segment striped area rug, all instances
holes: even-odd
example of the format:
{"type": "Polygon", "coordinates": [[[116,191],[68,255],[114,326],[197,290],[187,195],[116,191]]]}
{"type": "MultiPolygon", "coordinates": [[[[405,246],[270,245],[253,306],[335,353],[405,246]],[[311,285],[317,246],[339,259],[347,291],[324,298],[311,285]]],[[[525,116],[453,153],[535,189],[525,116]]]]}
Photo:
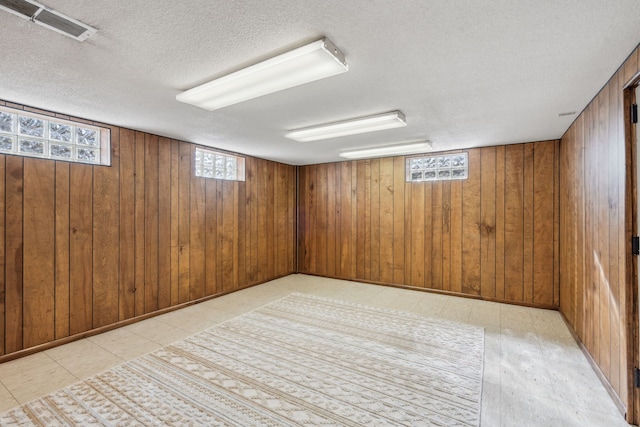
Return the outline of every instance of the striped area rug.
{"type": "Polygon", "coordinates": [[[484,344],[484,330],[478,327],[419,316],[413,314],[295,293],[219,325],[0,415],[0,425],[156,426],[171,425],[226,426],[479,426],[484,344]]]}

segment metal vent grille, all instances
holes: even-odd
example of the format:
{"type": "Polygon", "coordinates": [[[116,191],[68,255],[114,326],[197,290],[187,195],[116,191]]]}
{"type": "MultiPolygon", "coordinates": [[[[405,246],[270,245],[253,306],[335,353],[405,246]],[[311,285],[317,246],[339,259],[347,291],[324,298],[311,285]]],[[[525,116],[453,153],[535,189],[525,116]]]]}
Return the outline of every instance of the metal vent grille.
{"type": "Polygon", "coordinates": [[[0,9],[7,11],[15,15],[23,18],[62,34],[80,41],[83,41],[97,31],[97,30],[81,22],[53,10],[33,0],[0,0],[0,9]]]}

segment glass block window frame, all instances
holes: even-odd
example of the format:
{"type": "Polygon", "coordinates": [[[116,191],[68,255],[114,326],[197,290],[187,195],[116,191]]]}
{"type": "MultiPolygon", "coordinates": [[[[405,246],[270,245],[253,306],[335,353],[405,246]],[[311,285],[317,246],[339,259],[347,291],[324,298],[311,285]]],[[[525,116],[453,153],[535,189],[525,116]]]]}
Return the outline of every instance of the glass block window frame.
{"type": "Polygon", "coordinates": [[[195,148],[194,165],[195,176],[204,178],[228,180],[235,181],[245,181],[245,157],[238,156],[207,149],[199,148],[195,148]]]}
{"type": "Polygon", "coordinates": [[[450,180],[462,180],[468,178],[468,152],[460,152],[460,153],[410,157],[406,158],[406,182],[426,182],[450,180]]]}
{"type": "Polygon", "coordinates": [[[47,159],[110,166],[110,133],[109,129],[21,110],[0,106],[0,154],[4,154],[43,158],[47,159]]]}

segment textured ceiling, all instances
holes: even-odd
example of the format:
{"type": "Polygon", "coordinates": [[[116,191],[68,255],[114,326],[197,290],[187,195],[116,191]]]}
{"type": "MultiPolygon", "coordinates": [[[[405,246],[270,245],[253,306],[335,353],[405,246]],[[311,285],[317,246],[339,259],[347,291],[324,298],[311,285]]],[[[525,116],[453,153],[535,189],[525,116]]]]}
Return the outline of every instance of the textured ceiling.
{"type": "Polygon", "coordinates": [[[428,139],[433,142],[434,151],[559,138],[576,116],[558,117],[559,113],[582,110],[640,41],[640,0],[447,0],[323,0],[238,0],[124,1],[39,0],[46,5],[100,30],[83,44],[0,10],[0,98],[36,107],[292,164],[307,164],[339,160],[339,150],[428,139]],[[317,39],[325,35],[343,51],[351,68],[347,73],[211,112],[175,101],[176,94],[201,83],[317,39]],[[283,137],[286,130],[399,109],[407,115],[407,126],[403,128],[301,144],[283,137]]]}

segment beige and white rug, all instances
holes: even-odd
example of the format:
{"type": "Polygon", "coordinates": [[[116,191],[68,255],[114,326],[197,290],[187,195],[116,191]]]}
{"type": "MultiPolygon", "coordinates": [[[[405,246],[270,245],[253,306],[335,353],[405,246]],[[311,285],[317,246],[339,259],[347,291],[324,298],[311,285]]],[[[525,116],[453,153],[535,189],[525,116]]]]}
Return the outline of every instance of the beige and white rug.
{"type": "Polygon", "coordinates": [[[377,308],[296,293],[195,335],[0,415],[0,425],[158,426],[167,425],[222,426],[479,426],[484,344],[484,329],[473,326],[423,317],[409,313],[377,308]]]}

